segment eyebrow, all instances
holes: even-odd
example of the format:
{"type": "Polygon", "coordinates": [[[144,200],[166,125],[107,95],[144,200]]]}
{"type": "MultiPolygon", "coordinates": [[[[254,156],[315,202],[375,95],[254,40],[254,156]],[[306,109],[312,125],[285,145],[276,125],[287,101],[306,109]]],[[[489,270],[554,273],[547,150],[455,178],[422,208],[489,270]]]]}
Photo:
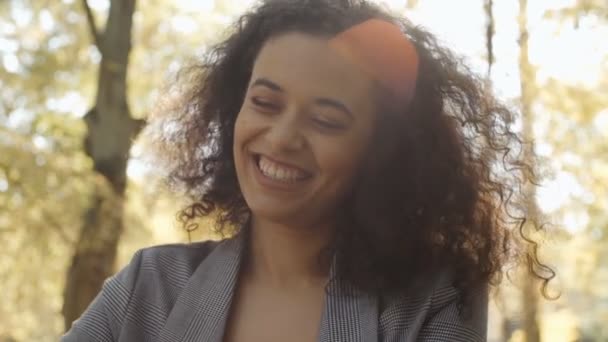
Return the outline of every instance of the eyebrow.
{"type": "MultiPolygon", "coordinates": [[[[345,113],[352,119],[354,116],[352,112],[346,105],[339,101],[334,99],[322,97],[323,98],[318,98],[314,101],[317,105],[329,107],[336,109],[345,113]]],[[[284,92],[283,88],[274,82],[266,78],[258,78],[251,84],[250,88],[253,88],[257,86],[261,86],[277,92],[284,92]]]]}
{"type": "Polygon", "coordinates": [[[251,84],[250,88],[253,88],[257,86],[263,86],[270,89],[274,91],[283,92],[284,90],[277,84],[265,78],[258,78],[251,84]]]}

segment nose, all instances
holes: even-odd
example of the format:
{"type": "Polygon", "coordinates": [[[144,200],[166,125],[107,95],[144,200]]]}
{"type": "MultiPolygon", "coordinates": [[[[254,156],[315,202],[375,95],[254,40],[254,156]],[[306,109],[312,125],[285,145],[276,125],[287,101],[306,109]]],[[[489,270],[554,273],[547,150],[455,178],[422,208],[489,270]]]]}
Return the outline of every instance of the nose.
{"type": "Polygon", "coordinates": [[[299,121],[297,113],[295,111],[287,112],[287,111],[277,116],[267,132],[267,141],[274,152],[285,152],[296,151],[302,148],[305,144],[305,140],[302,131],[301,123],[299,121]]]}

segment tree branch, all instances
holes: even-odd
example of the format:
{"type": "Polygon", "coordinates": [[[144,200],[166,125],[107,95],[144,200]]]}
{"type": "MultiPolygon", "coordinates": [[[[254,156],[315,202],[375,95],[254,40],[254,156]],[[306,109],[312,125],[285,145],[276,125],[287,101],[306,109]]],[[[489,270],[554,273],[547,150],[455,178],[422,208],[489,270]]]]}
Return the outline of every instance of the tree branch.
{"type": "Polygon", "coordinates": [[[98,30],[96,25],[94,16],[89,5],[88,4],[87,0],[81,0],[83,6],[85,11],[89,28],[95,44],[97,47],[100,53],[103,54],[102,43],[102,38],[98,30]]]}

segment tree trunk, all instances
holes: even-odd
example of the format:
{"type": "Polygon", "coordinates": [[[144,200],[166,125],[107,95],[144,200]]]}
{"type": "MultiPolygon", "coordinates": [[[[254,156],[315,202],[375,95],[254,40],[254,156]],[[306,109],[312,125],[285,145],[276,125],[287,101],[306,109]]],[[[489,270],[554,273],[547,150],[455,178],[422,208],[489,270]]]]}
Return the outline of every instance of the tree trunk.
{"type": "MultiPolygon", "coordinates": [[[[526,142],[524,149],[524,157],[527,163],[532,165],[535,159],[533,132],[532,128],[534,120],[532,109],[535,87],[535,72],[529,61],[528,50],[528,43],[529,39],[527,15],[527,0],[519,0],[519,16],[518,20],[519,28],[519,39],[520,51],[519,64],[521,83],[521,105],[523,133],[523,137],[526,142]]],[[[538,280],[525,269],[523,271],[522,301],[523,317],[523,328],[526,342],[540,342],[540,333],[538,323],[538,309],[539,305],[538,288],[538,280]]],[[[524,189],[525,208],[526,214],[529,220],[529,225],[534,225],[538,224],[539,212],[535,201],[536,195],[536,189],[534,184],[528,182],[524,189]]],[[[534,231],[533,228],[527,231],[534,231]]],[[[532,255],[530,250],[528,255],[532,255]]]]}
{"type": "Polygon", "coordinates": [[[84,217],[77,246],[67,276],[64,294],[63,314],[66,330],[70,327],[72,322],[79,317],[99,291],[105,279],[112,274],[119,239],[123,230],[123,201],[126,185],[126,169],[132,139],[137,135],[141,126],[140,121],[131,118],[128,107],[126,82],[128,59],[131,46],[132,19],[135,8],[135,0],[111,0],[108,18],[103,35],[98,33],[86,0],[83,0],[93,37],[102,56],[98,76],[98,87],[94,106],[84,118],[88,131],[85,141],[85,151],[93,160],[95,170],[100,176],[96,182],[91,204],[84,217]]]}
{"type": "Polygon", "coordinates": [[[486,41],[487,61],[488,69],[487,71],[488,79],[490,79],[494,62],[493,39],[495,32],[495,22],[493,12],[493,0],[484,0],[484,10],[486,17],[486,41]]]}

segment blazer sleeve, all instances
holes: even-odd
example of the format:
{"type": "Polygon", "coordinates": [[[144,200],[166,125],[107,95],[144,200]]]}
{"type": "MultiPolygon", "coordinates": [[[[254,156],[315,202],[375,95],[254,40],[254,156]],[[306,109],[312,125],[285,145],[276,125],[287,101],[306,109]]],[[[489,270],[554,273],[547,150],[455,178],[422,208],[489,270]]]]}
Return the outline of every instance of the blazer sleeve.
{"type": "Polygon", "coordinates": [[[117,341],[122,325],[124,321],[138,276],[142,257],[142,252],[140,249],[134,256],[129,264],[119,272],[104,282],[102,289],[80,318],[74,321],[69,331],[62,337],[60,341],[65,342],[109,342],[117,341]]]}
{"type": "MultiPolygon", "coordinates": [[[[457,299],[452,299],[444,306],[430,317],[421,328],[417,341],[436,342],[483,342],[487,340],[488,303],[488,289],[486,285],[475,291],[469,305],[461,310],[459,308],[457,299]]],[[[440,297],[441,293],[436,293],[435,296],[440,297]]]]}

